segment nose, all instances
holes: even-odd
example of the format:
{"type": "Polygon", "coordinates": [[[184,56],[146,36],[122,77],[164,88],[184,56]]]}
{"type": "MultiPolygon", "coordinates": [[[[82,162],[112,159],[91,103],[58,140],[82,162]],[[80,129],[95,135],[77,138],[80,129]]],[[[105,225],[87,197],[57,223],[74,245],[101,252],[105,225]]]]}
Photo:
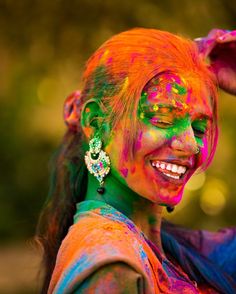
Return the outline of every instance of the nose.
{"type": "Polygon", "coordinates": [[[171,148],[176,151],[179,152],[180,152],[184,155],[186,155],[190,156],[191,155],[196,154],[199,152],[199,148],[191,125],[189,127],[185,129],[180,131],[177,135],[172,138],[171,144],[171,148]]]}

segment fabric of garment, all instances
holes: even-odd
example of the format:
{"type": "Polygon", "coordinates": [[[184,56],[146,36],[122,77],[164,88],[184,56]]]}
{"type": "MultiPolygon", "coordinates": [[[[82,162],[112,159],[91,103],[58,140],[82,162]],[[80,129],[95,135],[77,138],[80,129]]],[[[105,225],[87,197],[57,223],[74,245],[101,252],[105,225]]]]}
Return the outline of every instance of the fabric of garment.
{"type": "Polygon", "coordinates": [[[228,229],[215,233],[187,230],[164,222],[162,229],[162,239],[164,251],[166,256],[161,253],[157,246],[147,239],[140,229],[128,218],[123,214],[104,202],[90,200],[81,202],[77,206],[77,212],[74,218],[74,225],[71,226],[67,235],[63,241],[59,250],[55,267],[50,284],[48,293],[60,294],[69,293],[105,293],[150,294],[163,293],[167,294],[176,293],[187,294],[202,293],[206,294],[221,293],[229,294],[236,293],[232,287],[236,274],[236,254],[230,244],[236,248],[236,242],[235,229],[228,229]],[[186,265],[193,264],[191,271],[196,271],[206,266],[200,264],[214,264],[213,270],[209,271],[209,276],[199,284],[192,279],[183,270],[186,265]],[[215,279],[222,281],[222,271],[232,282],[231,286],[225,286],[226,292],[218,292],[211,283],[211,275],[220,275],[215,279]]]}

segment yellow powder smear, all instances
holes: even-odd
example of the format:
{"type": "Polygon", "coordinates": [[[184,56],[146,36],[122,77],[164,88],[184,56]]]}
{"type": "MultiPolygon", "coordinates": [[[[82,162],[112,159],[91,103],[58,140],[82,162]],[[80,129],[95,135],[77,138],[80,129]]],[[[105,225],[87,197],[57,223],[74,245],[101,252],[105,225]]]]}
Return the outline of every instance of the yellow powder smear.
{"type": "Polygon", "coordinates": [[[158,106],[156,103],[153,107],[153,110],[156,111],[160,108],[158,106]]]}
{"type": "Polygon", "coordinates": [[[121,90],[121,94],[124,94],[125,93],[129,83],[129,79],[127,76],[124,81],[124,83],[121,90]]]}
{"type": "Polygon", "coordinates": [[[108,56],[109,52],[109,50],[106,50],[102,56],[100,60],[101,63],[104,63],[108,56]]]}
{"type": "Polygon", "coordinates": [[[176,102],[173,98],[172,101],[173,106],[176,106],[176,102]]]}
{"type": "Polygon", "coordinates": [[[140,114],[140,118],[143,119],[144,117],[144,113],[142,111],[140,114]]]}

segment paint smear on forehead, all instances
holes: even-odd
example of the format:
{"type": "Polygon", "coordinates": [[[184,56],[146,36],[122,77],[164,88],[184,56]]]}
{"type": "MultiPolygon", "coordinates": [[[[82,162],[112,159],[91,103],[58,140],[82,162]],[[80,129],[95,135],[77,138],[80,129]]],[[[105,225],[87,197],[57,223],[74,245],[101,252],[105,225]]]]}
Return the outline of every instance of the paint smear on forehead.
{"type": "Polygon", "coordinates": [[[147,103],[158,103],[166,101],[174,106],[177,102],[179,103],[183,103],[186,98],[186,96],[187,92],[188,92],[186,83],[184,79],[174,74],[168,73],[164,73],[166,74],[161,75],[161,77],[156,77],[150,80],[146,86],[144,88],[143,94],[147,99],[146,98],[147,103]]]}
{"type": "Polygon", "coordinates": [[[185,78],[181,77],[176,74],[169,73],[165,73],[159,77],[156,77],[150,80],[144,88],[141,96],[140,103],[141,109],[144,110],[144,106],[148,111],[156,112],[161,105],[165,106],[165,104],[169,105],[184,111],[184,112],[188,111],[199,112],[205,112],[209,116],[211,116],[212,109],[209,92],[205,83],[200,78],[196,77],[189,77],[186,82],[185,78]]]}

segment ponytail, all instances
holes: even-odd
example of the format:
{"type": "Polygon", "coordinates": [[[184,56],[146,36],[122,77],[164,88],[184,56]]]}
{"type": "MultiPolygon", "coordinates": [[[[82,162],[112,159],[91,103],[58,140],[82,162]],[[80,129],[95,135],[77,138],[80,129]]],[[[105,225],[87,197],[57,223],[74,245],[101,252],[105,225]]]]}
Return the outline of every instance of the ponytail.
{"type": "Polygon", "coordinates": [[[82,201],[86,191],[85,190],[87,186],[87,171],[84,162],[82,148],[82,132],[75,132],[71,130],[68,130],[64,137],[63,142],[53,157],[50,164],[51,174],[51,179],[49,195],[40,217],[37,228],[37,240],[41,245],[43,249],[43,255],[42,266],[44,270],[43,275],[43,283],[41,293],[43,294],[47,293],[52,273],[55,265],[57,253],[62,241],[66,235],[70,226],[73,224],[73,218],[76,208],[76,204],[78,201],[82,201]]]}

